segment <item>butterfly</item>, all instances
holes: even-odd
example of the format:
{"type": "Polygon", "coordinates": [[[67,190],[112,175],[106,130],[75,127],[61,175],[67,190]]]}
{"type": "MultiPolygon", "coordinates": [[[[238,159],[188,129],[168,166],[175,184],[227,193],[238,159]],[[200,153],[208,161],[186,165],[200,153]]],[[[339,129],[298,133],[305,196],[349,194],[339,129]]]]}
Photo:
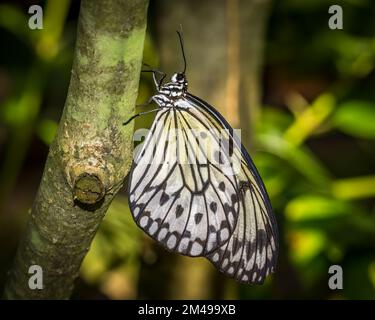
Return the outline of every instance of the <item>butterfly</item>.
{"type": "Polygon", "coordinates": [[[137,225],[146,233],[169,251],[194,257],[201,256],[205,257],[223,273],[242,283],[257,284],[263,283],[267,275],[275,271],[278,252],[278,228],[265,187],[251,158],[235,132],[221,114],[206,102],[190,93],[186,76],[186,62],[182,34],[177,30],[184,62],[183,72],[174,73],[169,82],[164,82],[166,75],[158,70],[145,70],[152,73],[157,93],[150,98],[148,103],[156,102],[156,109],[134,115],[124,124],[141,115],[152,112],[157,112],[153,124],[144,141],[136,150],[129,176],[128,189],[130,211],[137,225]]]}

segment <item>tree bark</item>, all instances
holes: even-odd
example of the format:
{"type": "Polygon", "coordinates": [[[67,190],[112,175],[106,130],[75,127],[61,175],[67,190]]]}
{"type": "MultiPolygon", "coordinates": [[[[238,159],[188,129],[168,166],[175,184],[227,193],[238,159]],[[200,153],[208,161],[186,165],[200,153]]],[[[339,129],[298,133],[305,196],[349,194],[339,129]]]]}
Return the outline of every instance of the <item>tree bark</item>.
{"type": "Polygon", "coordinates": [[[20,243],[16,256],[5,290],[5,297],[9,299],[65,299],[69,298],[82,261],[90,246],[92,240],[114,196],[121,187],[132,161],[132,124],[122,127],[122,122],[128,118],[133,112],[137,95],[145,32],[148,0],[127,1],[123,0],[83,0],[81,4],[74,61],[70,85],[64,110],[56,137],[50,148],[41,183],[27,222],[26,230],[20,243]],[[29,289],[30,274],[28,273],[30,265],[40,265],[43,271],[43,289],[29,289]]]}

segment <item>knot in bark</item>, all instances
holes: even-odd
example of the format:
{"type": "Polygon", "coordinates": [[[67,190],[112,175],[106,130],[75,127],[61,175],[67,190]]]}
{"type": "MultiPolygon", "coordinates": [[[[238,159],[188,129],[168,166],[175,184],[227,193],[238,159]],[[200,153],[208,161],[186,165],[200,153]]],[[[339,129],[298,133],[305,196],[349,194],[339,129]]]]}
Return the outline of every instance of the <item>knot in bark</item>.
{"type": "Polygon", "coordinates": [[[105,188],[101,179],[97,176],[93,174],[87,173],[81,173],[77,178],[74,183],[73,190],[73,194],[74,200],[82,204],[89,205],[93,205],[98,203],[104,198],[105,194],[105,188]]]}

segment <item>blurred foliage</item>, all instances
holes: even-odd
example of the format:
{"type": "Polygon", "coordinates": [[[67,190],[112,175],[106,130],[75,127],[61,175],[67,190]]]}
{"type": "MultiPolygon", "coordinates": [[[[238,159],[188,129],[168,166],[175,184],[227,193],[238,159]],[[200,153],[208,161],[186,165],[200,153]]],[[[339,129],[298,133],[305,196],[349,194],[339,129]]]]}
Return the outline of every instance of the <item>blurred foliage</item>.
{"type": "MultiPolygon", "coordinates": [[[[256,148],[251,153],[269,192],[280,227],[281,239],[280,261],[277,273],[260,288],[234,284],[237,298],[320,298],[375,299],[375,107],[375,92],[372,87],[375,80],[375,7],[370,0],[335,1],[344,9],[344,30],[332,31],[327,27],[329,1],[297,0],[274,1],[266,39],[264,97],[261,119],[255,131],[256,148]],[[333,264],[342,265],[344,272],[344,291],[330,291],[328,287],[328,267],[333,264]]],[[[42,1],[45,11],[44,30],[31,31],[26,27],[28,5],[17,1],[0,5],[0,36],[7,44],[0,52],[0,161],[0,235],[0,246],[10,251],[14,249],[15,236],[10,230],[19,230],[22,220],[31,204],[39,182],[49,145],[54,137],[68,87],[79,5],[78,1],[42,1]]],[[[74,298],[103,296],[116,299],[139,297],[139,279],[142,273],[142,265],[152,266],[158,259],[157,253],[133,222],[125,197],[121,195],[115,199],[102,224],[82,267],[81,283],[76,288],[74,298]]],[[[153,37],[148,33],[145,45],[144,60],[155,67],[159,61],[153,37]]],[[[152,93],[153,87],[149,75],[143,75],[140,86],[138,103],[143,103],[152,93]]],[[[5,255],[0,260],[0,271],[4,274],[12,255],[5,255]]],[[[150,127],[152,115],[136,121],[136,127],[150,127]]],[[[150,20],[157,22],[157,12],[151,12],[150,20]]]]}
{"type": "Polygon", "coordinates": [[[367,101],[353,100],[349,100],[339,105],[333,119],[333,125],[344,133],[361,138],[365,138],[375,139],[375,104],[367,101]]]}
{"type": "Polygon", "coordinates": [[[101,225],[100,229],[92,244],[91,248],[82,265],[82,277],[87,283],[99,285],[104,293],[111,298],[122,298],[133,299],[137,297],[137,292],[136,288],[137,284],[142,243],[141,232],[138,228],[134,228],[134,224],[129,209],[127,201],[124,197],[118,196],[113,202],[106,216],[101,225]]]}

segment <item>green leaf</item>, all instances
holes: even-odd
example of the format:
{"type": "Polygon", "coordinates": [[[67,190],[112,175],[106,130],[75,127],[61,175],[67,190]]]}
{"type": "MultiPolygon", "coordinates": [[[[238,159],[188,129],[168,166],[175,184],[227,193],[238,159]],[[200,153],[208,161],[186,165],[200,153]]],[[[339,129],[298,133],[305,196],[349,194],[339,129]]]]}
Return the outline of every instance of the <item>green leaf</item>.
{"type": "Polygon", "coordinates": [[[0,7],[0,27],[5,29],[9,32],[13,33],[16,36],[22,39],[28,39],[32,34],[31,30],[28,27],[27,20],[28,22],[28,16],[18,8],[14,6],[11,6],[7,4],[2,4],[0,7]]]}
{"type": "Polygon", "coordinates": [[[336,112],[333,117],[333,123],[335,127],[342,131],[346,133],[358,137],[375,139],[375,104],[369,102],[357,100],[352,100],[344,103],[339,106],[336,112]]]}
{"type": "Polygon", "coordinates": [[[287,113],[280,110],[280,109],[269,106],[264,106],[262,109],[261,120],[256,123],[256,132],[259,134],[277,134],[281,135],[293,122],[293,119],[291,115],[287,113]]]}
{"type": "Polygon", "coordinates": [[[268,152],[284,160],[299,172],[303,176],[313,183],[319,186],[321,191],[327,191],[327,187],[331,178],[330,174],[324,166],[314,154],[307,148],[303,146],[297,147],[293,145],[282,137],[276,134],[270,134],[258,134],[256,138],[257,142],[260,146],[262,151],[268,152]]]}
{"type": "Polygon", "coordinates": [[[39,123],[37,127],[36,132],[38,136],[46,145],[50,145],[52,142],[56,134],[58,125],[56,121],[48,119],[42,119],[39,123]]]}
{"type": "Polygon", "coordinates": [[[293,231],[289,232],[288,236],[288,240],[290,249],[289,254],[291,259],[295,264],[300,265],[304,265],[308,264],[323,251],[327,244],[327,239],[324,233],[316,230],[301,230],[299,231],[293,231]]]}
{"type": "Polygon", "coordinates": [[[331,198],[317,195],[304,195],[294,199],[288,203],[285,210],[286,216],[290,221],[297,222],[309,220],[316,220],[327,219],[339,216],[346,214],[350,212],[350,205],[345,202],[331,198]]]}

